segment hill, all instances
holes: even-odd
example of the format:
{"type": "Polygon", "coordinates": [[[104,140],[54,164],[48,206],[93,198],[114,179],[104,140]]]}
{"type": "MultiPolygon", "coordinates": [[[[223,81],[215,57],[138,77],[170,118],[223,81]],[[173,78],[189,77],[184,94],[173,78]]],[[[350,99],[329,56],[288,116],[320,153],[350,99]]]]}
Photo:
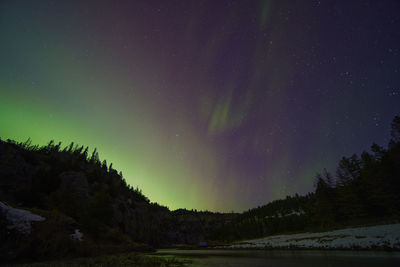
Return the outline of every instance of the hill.
{"type": "Polygon", "coordinates": [[[52,140],[48,145],[41,147],[31,145],[29,140],[23,144],[9,140],[0,142],[0,256],[1,260],[10,260],[22,258],[30,258],[36,260],[69,256],[80,256],[129,251],[148,251],[155,247],[171,246],[177,244],[197,244],[205,238],[206,233],[221,225],[235,214],[223,214],[182,210],[172,212],[166,207],[153,203],[137,189],[127,184],[122,175],[104,161],[100,162],[96,149],[88,156],[88,148],[72,144],[61,149],[61,143],[55,144],[52,140]],[[19,231],[19,227],[11,224],[15,214],[27,214],[27,212],[44,219],[40,221],[32,222],[19,218],[23,224],[32,225],[32,232],[19,231]]]}

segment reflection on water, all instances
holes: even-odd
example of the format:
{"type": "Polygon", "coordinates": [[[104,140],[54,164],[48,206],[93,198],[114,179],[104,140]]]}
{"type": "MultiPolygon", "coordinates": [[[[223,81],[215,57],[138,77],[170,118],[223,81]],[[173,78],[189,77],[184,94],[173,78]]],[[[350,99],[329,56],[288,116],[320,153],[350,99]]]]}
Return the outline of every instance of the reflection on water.
{"type": "Polygon", "coordinates": [[[360,266],[378,266],[382,267],[391,266],[400,266],[400,252],[382,252],[360,251],[330,251],[276,250],[272,251],[252,250],[159,250],[156,254],[162,256],[173,256],[186,258],[192,260],[191,266],[210,266],[221,267],[225,266],[236,267],[242,266],[251,267],[271,266],[269,267],[292,266],[321,266],[325,267],[336,266],[349,266],[353,267],[360,266]]]}

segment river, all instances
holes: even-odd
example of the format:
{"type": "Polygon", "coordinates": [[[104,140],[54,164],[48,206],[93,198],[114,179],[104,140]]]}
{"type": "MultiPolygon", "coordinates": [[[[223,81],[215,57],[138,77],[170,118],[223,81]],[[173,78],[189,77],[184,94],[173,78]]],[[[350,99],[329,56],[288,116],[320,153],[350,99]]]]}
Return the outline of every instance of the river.
{"type": "Polygon", "coordinates": [[[400,252],[368,251],[325,251],[309,250],[274,250],[270,251],[256,250],[179,250],[166,249],[157,251],[156,255],[163,257],[176,257],[190,260],[192,262],[186,266],[198,267],[202,266],[221,267],[259,267],[263,266],[274,267],[292,266],[296,267],[307,266],[321,266],[325,267],[346,266],[352,267],[361,266],[367,267],[372,266],[386,267],[389,266],[400,266],[400,252]]]}

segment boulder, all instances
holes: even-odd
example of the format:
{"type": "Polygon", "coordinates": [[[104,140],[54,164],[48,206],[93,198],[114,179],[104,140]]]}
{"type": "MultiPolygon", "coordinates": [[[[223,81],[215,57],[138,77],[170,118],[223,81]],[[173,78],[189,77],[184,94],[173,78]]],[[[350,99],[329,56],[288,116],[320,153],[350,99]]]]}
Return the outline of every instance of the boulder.
{"type": "Polygon", "coordinates": [[[44,217],[40,216],[29,211],[21,209],[13,208],[7,205],[0,201],[0,216],[4,217],[6,221],[8,231],[9,230],[14,230],[21,234],[28,235],[31,231],[31,221],[44,221],[45,219],[44,217]]]}

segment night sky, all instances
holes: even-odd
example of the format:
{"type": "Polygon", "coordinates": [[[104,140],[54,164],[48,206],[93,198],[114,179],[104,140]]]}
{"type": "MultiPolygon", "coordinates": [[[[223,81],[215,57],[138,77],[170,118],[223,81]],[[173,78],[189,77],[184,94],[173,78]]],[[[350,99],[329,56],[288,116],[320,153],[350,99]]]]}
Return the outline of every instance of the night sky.
{"type": "Polygon", "coordinates": [[[368,150],[373,142],[386,147],[390,137],[390,121],[400,112],[400,1],[226,1],[222,0],[200,1],[4,1],[0,3],[0,138],[25,141],[29,136],[35,144],[44,144],[53,139],[67,145],[72,141],[98,149],[100,157],[122,172],[128,183],[141,189],[151,200],[173,209],[182,208],[217,211],[242,211],[288,195],[313,191],[315,174],[325,168],[333,172],[341,157],[368,150]]]}

